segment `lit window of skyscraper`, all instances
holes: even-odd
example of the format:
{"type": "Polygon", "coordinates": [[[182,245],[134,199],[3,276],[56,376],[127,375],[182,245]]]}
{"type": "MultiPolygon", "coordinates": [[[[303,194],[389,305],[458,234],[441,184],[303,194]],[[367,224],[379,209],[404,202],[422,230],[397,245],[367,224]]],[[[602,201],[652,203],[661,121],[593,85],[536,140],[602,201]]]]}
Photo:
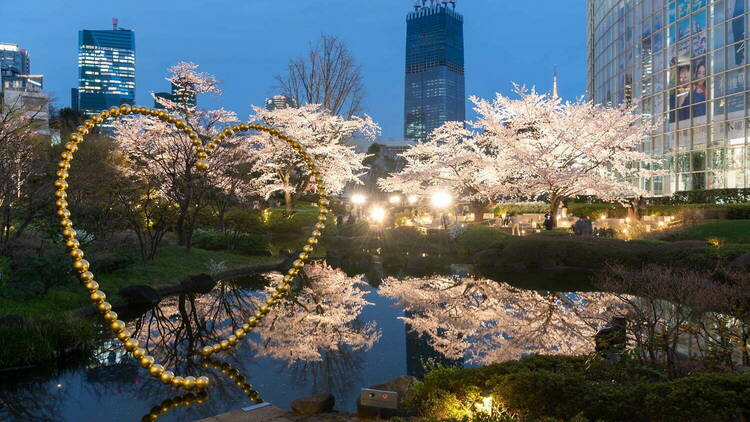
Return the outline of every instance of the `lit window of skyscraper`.
{"type": "Polygon", "coordinates": [[[463,42],[463,16],[455,11],[455,1],[421,0],[417,0],[414,11],[407,15],[406,65],[405,90],[405,111],[404,134],[406,140],[410,142],[421,142],[426,140],[431,131],[448,121],[465,121],[464,59],[463,42]]]}
{"type": "Polygon", "coordinates": [[[113,106],[119,106],[123,104],[134,105],[135,91],[135,54],[134,31],[118,28],[114,19],[113,30],[79,30],[79,52],[78,56],[79,84],[78,88],[74,88],[72,94],[72,106],[87,115],[98,113],[113,106]]]}

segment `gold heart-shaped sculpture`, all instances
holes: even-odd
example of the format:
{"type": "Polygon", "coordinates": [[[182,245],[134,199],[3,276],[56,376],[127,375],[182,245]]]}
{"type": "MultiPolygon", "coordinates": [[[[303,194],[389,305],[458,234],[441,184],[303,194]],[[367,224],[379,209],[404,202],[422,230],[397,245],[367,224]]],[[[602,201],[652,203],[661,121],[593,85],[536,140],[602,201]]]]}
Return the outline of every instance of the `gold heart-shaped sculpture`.
{"type": "Polygon", "coordinates": [[[236,345],[250,330],[258,325],[260,321],[283,294],[289,290],[290,285],[301,269],[318,240],[325,225],[329,202],[325,193],[322,177],[312,159],[304,150],[300,143],[274,128],[258,124],[240,124],[225,129],[205,144],[186,122],[178,119],[163,111],[142,107],[132,107],[123,105],[90,117],[70,135],[69,140],[58,164],[57,178],[55,182],[56,212],[63,229],[62,233],[73,262],[72,268],[89,293],[91,301],[95,304],[102,317],[123,344],[125,349],[153,376],[160,379],[162,383],[176,387],[190,389],[194,388],[203,389],[209,386],[209,377],[177,376],[159,364],[125,331],[126,325],[112,309],[111,303],[106,302],[106,295],[94,279],[94,274],[89,270],[90,264],[85,260],[71,220],[71,216],[66,199],[70,164],[78,147],[90,130],[99,125],[106,119],[132,114],[138,114],[155,117],[171,124],[183,132],[192,140],[198,160],[195,167],[202,172],[208,169],[205,159],[223,140],[237,133],[249,131],[258,131],[265,132],[287,143],[302,156],[314,179],[319,193],[319,208],[318,221],[305,246],[271,296],[245,324],[226,339],[217,344],[204,347],[200,352],[205,357],[222,350],[226,350],[236,345]]]}

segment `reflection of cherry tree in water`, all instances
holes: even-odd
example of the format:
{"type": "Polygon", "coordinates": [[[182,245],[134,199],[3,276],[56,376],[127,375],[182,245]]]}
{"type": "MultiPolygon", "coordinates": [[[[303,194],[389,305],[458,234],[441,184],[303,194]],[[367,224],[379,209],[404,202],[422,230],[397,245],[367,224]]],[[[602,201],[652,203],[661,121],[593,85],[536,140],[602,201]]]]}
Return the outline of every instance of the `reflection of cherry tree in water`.
{"type": "MultiPolygon", "coordinates": [[[[349,277],[339,269],[334,269],[323,263],[306,265],[302,280],[295,290],[276,306],[256,329],[257,334],[251,337],[250,344],[257,357],[267,356],[285,361],[298,385],[309,385],[313,391],[346,391],[346,387],[361,371],[363,352],[370,349],[381,337],[374,322],[364,323],[358,319],[364,307],[372,304],[364,298],[368,294],[367,285],[362,276],[349,277]]],[[[266,295],[273,293],[270,287],[265,290],[266,295]]],[[[262,298],[254,298],[258,305],[262,298]]]]}
{"type": "Polygon", "coordinates": [[[0,398],[0,420],[7,421],[31,421],[50,422],[59,420],[60,410],[64,402],[68,401],[68,397],[67,389],[60,389],[50,382],[42,383],[30,382],[30,383],[20,386],[11,391],[4,390],[0,398]]]}
{"type": "Polygon", "coordinates": [[[431,346],[448,358],[456,359],[467,357],[469,362],[483,364],[513,359],[529,353],[564,354],[580,354],[592,352],[594,348],[593,336],[613,315],[617,314],[621,303],[615,296],[605,293],[543,293],[515,288],[507,284],[485,279],[436,276],[422,279],[386,279],[380,287],[380,294],[398,300],[398,305],[404,307],[406,316],[401,317],[416,333],[427,336],[431,346]]]}

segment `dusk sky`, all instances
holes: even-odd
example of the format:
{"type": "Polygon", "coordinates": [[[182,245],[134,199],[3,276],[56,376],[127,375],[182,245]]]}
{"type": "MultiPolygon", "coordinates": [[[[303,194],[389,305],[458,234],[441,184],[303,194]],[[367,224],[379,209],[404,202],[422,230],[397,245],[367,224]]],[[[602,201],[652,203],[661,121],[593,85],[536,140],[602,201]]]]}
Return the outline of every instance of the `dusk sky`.
{"type": "MultiPolygon", "coordinates": [[[[384,138],[403,139],[405,17],[412,7],[411,0],[253,0],[249,1],[225,0],[135,0],[123,2],[99,2],[72,0],[25,0],[22,9],[6,10],[0,30],[0,42],[16,43],[30,52],[32,73],[45,75],[45,90],[57,99],[57,108],[70,106],[70,88],[77,86],[77,42],[79,29],[111,29],[111,17],[119,18],[120,27],[136,30],[136,100],[139,105],[154,105],[149,93],[170,89],[164,78],[168,67],[180,61],[192,61],[222,81],[223,95],[199,97],[199,106],[222,107],[235,111],[243,119],[247,118],[250,104],[260,105],[266,97],[276,94],[274,75],[284,71],[289,60],[304,54],[310,43],[324,33],[335,35],[345,40],[354,56],[362,64],[366,90],[365,109],[382,127],[384,138]]],[[[539,91],[551,91],[553,69],[558,71],[560,95],[569,100],[586,93],[586,9],[584,0],[537,0],[533,2],[501,0],[458,0],[457,10],[464,15],[466,96],[492,97],[496,92],[511,94],[512,82],[536,86],[539,91]]],[[[467,101],[467,118],[474,116],[467,101]]]]}

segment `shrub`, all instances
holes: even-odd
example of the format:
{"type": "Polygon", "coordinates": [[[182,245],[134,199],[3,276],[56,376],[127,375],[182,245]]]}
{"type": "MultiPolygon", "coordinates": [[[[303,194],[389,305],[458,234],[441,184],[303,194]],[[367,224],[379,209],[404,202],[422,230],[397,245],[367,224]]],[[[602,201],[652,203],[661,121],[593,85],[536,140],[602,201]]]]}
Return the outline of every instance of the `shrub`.
{"type": "Polygon", "coordinates": [[[10,280],[12,285],[27,293],[38,295],[44,294],[54,287],[62,286],[70,283],[73,279],[71,272],[71,264],[70,259],[66,254],[58,253],[15,261],[13,265],[10,280]]]}
{"type": "Polygon", "coordinates": [[[494,245],[507,239],[509,235],[494,227],[482,225],[471,225],[466,228],[466,232],[459,236],[457,240],[459,251],[465,255],[472,255],[484,249],[490,248],[494,245]]]}
{"type": "Polygon", "coordinates": [[[134,260],[131,256],[116,254],[108,252],[103,252],[97,253],[91,258],[91,266],[96,273],[109,273],[126,267],[134,263],[134,260]]]}
{"type": "Polygon", "coordinates": [[[598,360],[592,360],[585,356],[529,356],[516,361],[510,361],[478,368],[459,369],[455,368],[439,369],[429,373],[414,389],[414,393],[408,404],[423,416],[430,418],[459,418],[472,412],[472,407],[481,392],[491,392],[494,402],[500,404],[507,413],[517,415],[528,420],[583,418],[594,420],[621,421],[644,420],[675,421],[693,420],[708,421],[729,421],[740,420],[750,412],[750,374],[715,373],[694,375],[669,381],[663,381],[640,377],[626,366],[609,366],[598,360]]]}
{"type": "Polygon", "coordinates": [[[278,234],[299,235],[311,230],[311,228],[317,221],[317,209],[306,209],[296,212],[290,216],[284,216],[282,210],[274,209],[267,212],[268,217],[264,227],[271,233],[278,234]]]}
{"type": "Polygon", "coordinates": [[[229,230],[248,233],[258,233],[263,231],[263,225],[262,225],[260,213],[248,211],[241,208],[234,207],[226,211],[224,217],[225,228],[229,230]]]}
{"type": "Polygon", "coordinates": [[[580,218],[588,217],[594,220],[598,219],[600,216],[604,215],[613,218],[624,218],[627,214],[627,209],[620,204],[604,203],[598,203],[594,204],[586,203],[569,203],[568,206],[571,214],[580,218]]]}
{"type": "Polygon", "coordinates": [[[518,203],[502,203],[497,205],[494,210],[495,215],[498,215],[510,212],[518,214],[533,213],[546,213],[549,209],[550,205],[545,202],[520,202],[518,203]]]}
{"type": "Polygon", "coordinates": [[[270,246],[266,236],[259,233],[252,233],[234,232],[228,231],[223,233],[211,230],[202,230],[200,229],[195,231],[193,238],[193,245],[196,247],[209,250],[232,250],[241,253],[250,255],[255,254],[266,254],[270,246]]]}
{"type": "Polygon", "coordinates": [[[19,366],[48,361],[67,354],[77,353],[84,353],[92,344],[95,333],[93,324],[89,321],[64,315],[60,316],[37,318],[25,321],[18,325],[0,325],[0,368],[19,366]]]}
{"type": "Polygon", "coordinates": [[[727,218],[732,219],[750,219],[750,204],[734,204],[726,207],[727,209],[727,218]]]}

